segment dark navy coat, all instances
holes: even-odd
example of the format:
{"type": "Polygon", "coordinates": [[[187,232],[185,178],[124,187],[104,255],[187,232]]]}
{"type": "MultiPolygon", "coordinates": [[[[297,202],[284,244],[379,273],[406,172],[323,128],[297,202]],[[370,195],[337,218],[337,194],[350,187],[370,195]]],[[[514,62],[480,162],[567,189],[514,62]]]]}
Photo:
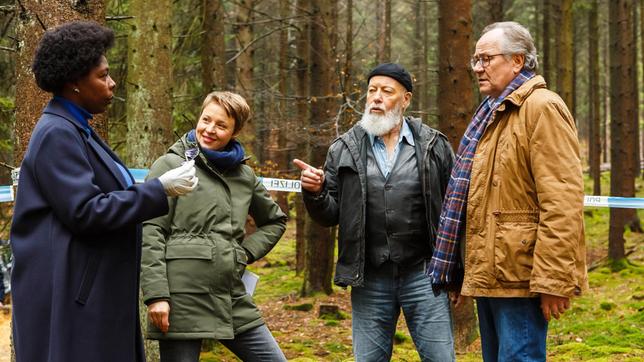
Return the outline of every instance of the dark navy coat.
{"type": "Polygon", "coordinates": [[[144,361],[138,311],[138,301],[141,237],[141,221],[168,213],[167,198],[158,179],[128,187],[123,175],[113,161],[118,159],[97,136],[88,137],[82,127],[58,101],[52,100],[45,109],[33,132],[21,169],[11,231],[12,249],[15,262],[12,277],[13,319],[13,335],[18,362],[72,362],[76,361],[107,362],[144,361]]]}

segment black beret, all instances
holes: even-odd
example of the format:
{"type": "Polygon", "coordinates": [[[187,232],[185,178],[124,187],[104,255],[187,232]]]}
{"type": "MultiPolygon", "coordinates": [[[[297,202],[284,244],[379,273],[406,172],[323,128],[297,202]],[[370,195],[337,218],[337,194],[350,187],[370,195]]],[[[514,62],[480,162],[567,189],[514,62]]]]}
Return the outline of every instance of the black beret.
{"type": "Polygon", "coordinates": [[[405,87],[411,93],[413,88],[412,84],[412,80],[410,75],[401,65],[394,63],[384,63],[377,66],[368,74],[368,83],[372,77],[378,75],[390,77],[396,80],[405,87]]]}

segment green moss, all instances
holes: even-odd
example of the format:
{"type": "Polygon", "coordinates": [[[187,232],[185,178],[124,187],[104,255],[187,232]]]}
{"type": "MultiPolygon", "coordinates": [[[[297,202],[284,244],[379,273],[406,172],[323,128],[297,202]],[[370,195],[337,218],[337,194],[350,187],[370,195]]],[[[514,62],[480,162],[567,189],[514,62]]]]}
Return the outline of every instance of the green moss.
{"type": "Polygon", "coordinates": [[[320,316],[319,318],[325,320],[337,320],[335,321],[341,320],[345,320],[349,318],[348,314],[340,310],[339,310],[335,313],[325,314],[320,316]]]}
{"type": "Polygon", "coordinates": [[[396,344],[400,344],[410,340],[410,337],[403,332],[399,331],[396,331],[394,335],[394,343],[396,344]]]}
{"type": "Polygon", "coordinates": [[[612,309],[616,306],[615,303],[607,302],[603,302],[601,303],[600,304],[600,308],[604,310],[609,311],[612,309]]]}
{"type": "Polygon", "coordinates": [[[611,271],[614,272],[618,272],[623,271],[629,267],[629,262],[625,259],[621,259],[619,260],[615,260],[611,262],[610,267],[611,271]]]}
{"type": "Polygon", "coordinates": [[[560,345],[551,349],[549,355],[549,361],[612,361],[616,360],[617,355],[625,355],[633,352],[632,349],[616,346],[605,345],[599,346],[591,346],[584,343],[573,342],[560,345]]]}
{"type": "Polygon", "coordinates": [[[344,352],[348,350],[349,350],[349,348],[341,343],[332,342],[330,343],[325,343],[324,346],[327,351],[336,353],[339,352],[344,352]]]}
{"type": "Polygon", "coordinates": [[[301,303],[303,304],[284,305],[283,309],[288,310],[307,311],[311,311],[313,308],[313,304],[311,303],[301,303]]]}

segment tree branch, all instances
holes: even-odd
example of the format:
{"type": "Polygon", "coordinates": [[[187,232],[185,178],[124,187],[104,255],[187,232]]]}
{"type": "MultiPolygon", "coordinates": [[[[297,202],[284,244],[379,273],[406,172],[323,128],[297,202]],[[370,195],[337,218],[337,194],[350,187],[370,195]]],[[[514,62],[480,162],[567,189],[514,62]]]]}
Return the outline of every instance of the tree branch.
{"type": "Polygon", "coordinates": [[[9,13],[17,11],[14,5],[0,5],[0,12],[5,13],[9,13]]]}
{"type": "Polygon", "coordinates": [[[120,16],[106,16],[106,21],[120,21],[130,19],[134,19],[135,17],[133,16],[124,15],[120,16]]]}
{"type": "Polygon", "coordinates": [[[290,25],[286,25],[286,26],[279,27],[272,30],[254,39],[245,46],[230,59],[224,64],[228,64],[232,62],[242,54],[251,46],[256,42],[278,31],[280,31],[289,27],[290,27],[290,25]]]}

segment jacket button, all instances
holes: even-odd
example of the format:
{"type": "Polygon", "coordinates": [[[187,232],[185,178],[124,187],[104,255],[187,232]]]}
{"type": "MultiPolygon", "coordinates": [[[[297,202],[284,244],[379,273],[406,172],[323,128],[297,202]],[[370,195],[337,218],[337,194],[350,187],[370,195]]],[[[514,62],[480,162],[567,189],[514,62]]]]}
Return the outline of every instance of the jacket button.
{"type": "Polygon", "coordinates": [[[387,184],[384,186],[385,190],[390,190],[392,189],[392,185],[388,184],[387,184]]]}
{"type": "Polygon", "coordinates": [[[521,242],[524,246],[525,245],[527,244],[527,240],[523,239],[525,240],[521,240],[521,242]]]}
{"type": "Polygon", "coordinates": [[[498,181],[497,180],[493,180],[492,184],[494,185],[492,186],[498,186],[498,181]]]}

